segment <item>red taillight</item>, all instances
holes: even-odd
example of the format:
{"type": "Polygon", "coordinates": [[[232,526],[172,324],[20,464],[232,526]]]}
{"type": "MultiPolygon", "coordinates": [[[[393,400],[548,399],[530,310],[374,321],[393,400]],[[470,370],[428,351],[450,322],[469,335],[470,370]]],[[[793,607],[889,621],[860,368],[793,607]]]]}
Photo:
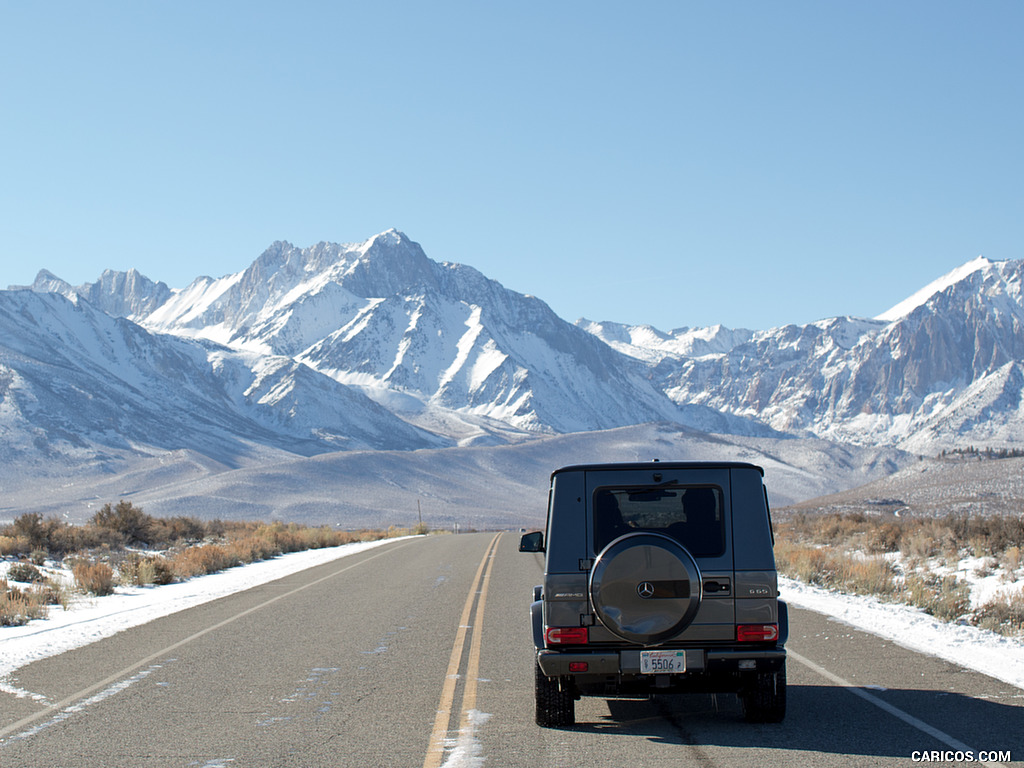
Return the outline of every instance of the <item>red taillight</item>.
{"type": "Polygon", "coordinates": [[[588,627],[548,627],[545,633],[546,645],[575,645],[586,644],[588,641],[588,627]]]}
{"type": "Polygon", "coordinates": [[[589,668],[588,662],[569,662],[569,671],[577,673],[587,672],[589,668]]]}
{"type": "Polygon", "coordinates": [[[752,625],[737,625],[737,640],[741,642],[769,642],[777,640],[779,635],[778,624],[756,624],[752,625]]]}

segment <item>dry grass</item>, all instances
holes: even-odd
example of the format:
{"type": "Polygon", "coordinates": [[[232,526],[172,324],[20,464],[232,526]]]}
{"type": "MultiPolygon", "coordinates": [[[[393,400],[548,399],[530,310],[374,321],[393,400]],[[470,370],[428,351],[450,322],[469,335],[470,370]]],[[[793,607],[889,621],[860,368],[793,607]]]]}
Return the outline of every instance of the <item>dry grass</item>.
{"type": "Polygon", "coordinates": [[[29,589],[23,589],[11,586],[6,579],[0,579],[0,626],[20,626],[33,619],[46,618],[49,605],[67,605],[67,593],[58,583],[48,580],[29,589]]]}
{"type": "Polygon", "coordinates": [[[0,557],[8,558],[17,556],[30,550],[28,540],[10,535],[0,535],[0,557]]]}
{"type": "Polygon", "coordinates": [[[117,584],[142,586],[166,584],[224,570],[234,566],[272,558],[286,553],[427,532],[425,525],[410,530],[392,527],[385,531],[338,531],[328,526],[314,527],[281,523],[206,521],[182,517],[167,519],[153,518],[123,500],[115,506],[107,505],[88,523],[78,527],[54,518],[44,520],[39,514],[25,514],[0,530],[0,557],[22,561],[12,566],[12,580],[33,581],[32,587],[12,586],[7,579],[0,579],[0,626],[18,625],[46,616],[48,605],[70,606],[69,589],[39,570],[47,559],[63,560],[72,571],[76,589],[95,596],[110,595],[117,584]],[[128,551],[125,546],[132,541],[146,549],[158,542],[164,545],[165,553],[128,551]]]}
{"type": "Polygon", "coordinates": [[[1019,546],[1011,546],[1002,554],[1001,565],[1006,573],[1012,574],[1021,568],[1022,562],[1022,548],[1019,546]]]}
{"type": "Polygon", "coordinates": [[[170,556],[170,568],[177,578],[185,579],[217,572],[235,566],[273,558],[286,553],[338,546],[359,541],[370,541],[393,536],[392,530],[387,533],[367,531],[355,532],[338,531],[327,526],[315,528],[277,522],[272,524],[236,524],[226,528],[224,534],[218,542],[184,548],[170,556]]]}
{"type": "Polygon", "coordinates": [[[977,515],[953,514],[942,517],[897,517],[893,516],[862,513],[794,514],[776,522],[776,530],[786,538],[818,544],[851,548],[871,553],[900,552],[909,557],[955,556],[962,553],[978,556],[997,556],[1014,548],[1020,551],[1024,546],[1024,515],[977,515]]]}
{"type": "Polygon", "coordinates": [[[929,614],[946,621],[954,621],[966,616],[970,610],[970,586],[953,576],[922,575],[914,573],[907,577],[901,595],[904,602],[920,608],[929,614]]]}
{"type": "Polygon", "coordinates": [[[171,570],[179,580],[184,580],[221,571],[241,563],[236,558],[232,557],[224,547],[216,544],[209,544],[201,546],[187,548],[173,555],[170,559],[171,570]]]}
{"type": "Polygon", "coordinates": [[[983,628],[1009,635],[1016,634],[1024,634],[1024,594],[1018,592],[1010,595],[1003,594],[994,598],[976,610],[973,617],[974,623],[983,628]]]}
{"type": "Polygon", "coordinates": [[[20,626],[35,618],[45,618],[48,610],[42,601],[34,599],[31,592],[27,593],[19,589],[9,587],[5,580],[0,580],[0,626],[20,626]]]}
{"type": "Polygon", "coordinates": [[[1017,516],[979,516],[953,515],[937,518],[907,518],[859,513],[813,515],[800,512],[776,523],[776,559],[779,572],[807,583],[856,594],[869,594],[919,607],[930,614],[947,621],[964,620],[1007,634],[1024,632],[1024,596],[1018,594],[997,599],[972,612],[970,606],[970,585],[953,575],[941,576],[930,572],[930,565],[954,566],[964,556],[984,557],[987,571],[1002,566],[1005,578],[1015,581],[1024,545],[1024,518],[1017,516]],[[899,572],[885,555],[902,556],[906,573],[899,572]]]}
{"type": "Polygon", "coordinates": [[[83,591],[96,596],[105,596],[113,593],[115,584],[114,571],[110,566],[104,563],[97,563],[81,560],[74,563],[72,570],[76,585],[83,591]]]}
{"type": "Polygon", "coordinates": [[[45,578],[40,570],[34,564],[27,562],[20,562],[11,566],[8,570],[6,579],[24,583],[30,583],[43,582],[45,578]]]}
{"type": "Polygon", "coordinates": [[[171,583],[174,579],[174,572],[168,560],[160,555],[154,555],[144,556],[137,553],[132,553],[118,565],[118,579],[121,584],[130,584],[135,586],[164,585],[171,583]]]}
{"type": "Polygon", "coordinates": [[[815,546],[778,540],[775,549],[777,567],[783,574],[810,584],[857,594],[894,595],[897,591],[895,572],[888,560],[882,557],[860,557],[825,546],[815,546]]]}

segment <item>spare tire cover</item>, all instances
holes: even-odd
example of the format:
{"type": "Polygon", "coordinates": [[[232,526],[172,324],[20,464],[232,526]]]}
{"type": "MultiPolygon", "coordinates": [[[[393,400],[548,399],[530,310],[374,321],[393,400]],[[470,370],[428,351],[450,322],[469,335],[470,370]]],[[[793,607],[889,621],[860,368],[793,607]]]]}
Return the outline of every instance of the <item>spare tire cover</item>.
{"type": "Polygon", "coordinates": [[[690,624],[697,613],[702,595],[702,584],[699,568],[690,553],[673,538],[656,533],[633,533],[614,539],[598,556],[591,571],[589,589],[592,606],[601,624],[617,636],[631,642],[648,645],[661,643],[678,634],[690,624]]]}

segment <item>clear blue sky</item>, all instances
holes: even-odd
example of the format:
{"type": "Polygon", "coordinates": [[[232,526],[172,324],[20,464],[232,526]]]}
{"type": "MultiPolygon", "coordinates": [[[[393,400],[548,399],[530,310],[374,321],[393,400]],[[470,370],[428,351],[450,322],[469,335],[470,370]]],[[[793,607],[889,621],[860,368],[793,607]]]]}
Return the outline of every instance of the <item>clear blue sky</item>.
{"type": "Polygon", "coordinates": [[[1024,2],[884,2],[387,2],[27,2],[0,0],[0,286],[30,283],[42,267],[75,284],[95,280],[103,270],[133,267],[174,287],[244,269],[275,239],[305,246],[321,241],[356,242],[393,226],[403,231],[436,260],[467,263],[514,290],[539,296],[568,321],[582,316],[670,328],[713,324],[760,329],[838,315],[877,315],[938,276],[981,254],[995,260],[1024,258],[1024,2]]]}

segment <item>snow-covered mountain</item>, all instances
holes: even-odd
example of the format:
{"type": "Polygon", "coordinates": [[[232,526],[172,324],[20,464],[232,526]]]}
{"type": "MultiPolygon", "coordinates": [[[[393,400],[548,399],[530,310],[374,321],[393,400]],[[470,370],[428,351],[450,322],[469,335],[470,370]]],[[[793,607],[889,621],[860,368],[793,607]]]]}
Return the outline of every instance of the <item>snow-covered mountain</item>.
{"type": "Polygon", "coordinates": [[[896,468],[901,449],[924,454],[962,445],[1005,446],[1024,442],[1024,301],[1021,290],[1024,262],[971,261],[874,319],[842,317],[760,331],[716,327],[663,331],[650,327],[561,320],[542,300],[506,289],[469,266],[433,261],[406,235],[392,229],[358,244],[321,243],[306,249],[275,242],[247,270],[220,278],[200,277],[185,289],[171,289],[136,272],[104,272],[97,282],[75,287],[43,270],[33,286],[0,292],[0,449],[7,473],[66,474],[122,471],[128,458],[173,456],[175,479],[351,450],[394,450],[518,444],[546,436],[604,431],[660,421],[709,435],[729,435],[770,441],[758,450],[784,464],[797,438],[826,440],[822,452],[852,464],[868,454],[844,455],[846,448],[891,448],[882,467],[896,468]]]}
{"type": "Polygon", "coordinates": [[[246,271],[217,279],[201,277],[182,291],[172,291],[139,275],[105,273],[99,283],[72,288],[44,272],[33,289],[76,294],[114,316],[124,316],[155,333],[216,342],[237,351],[285,357],[372,398],[412,423],[456,441],[505,439],[508,433],[568,433],[665,420],[724,431],[767,433],[766,428],[698,406],[675,403],[650,382],[646,367],[555,315],[541,300],[507,290],[469,266],[430,261],[419,245],[393,229],[357,245],[321,244],[303,250],[282,242],[274,243],[246,271]]]}
{"type": "Polygon", "coordinates": [[[644,326],[632,327],[581,320],[579,324],[620,351],[648,364],[659,387],[677,402],[701,404],[722,412],[757,420],[785,434],[811,434],[841,442],[887,444],[922,453],[969,444],[1004,446],[1024,442],[1024,302],[1021,291],[1024,261],[993,262],[979,257],[937,280],[876,319],[837,317],[809,324],[753,332],[722,329],[680,329],[666,335],[644,326]]]}
{"type": "Polygon", "coordinates": [[[38,463],[62,458],[101,463],[110,457],[180,449],[194,450],[229,466],[271,456],[311,455],[341,448],[409,448],[441,445],[441,440],[410,425],[359,393],[289,358],[269,355],[255,356],[210,343],[151,333],[129,320],[112,317],[74,294],[5,290],[0,296],[0,457],[9,467],[25,460],[38,463]]]}

